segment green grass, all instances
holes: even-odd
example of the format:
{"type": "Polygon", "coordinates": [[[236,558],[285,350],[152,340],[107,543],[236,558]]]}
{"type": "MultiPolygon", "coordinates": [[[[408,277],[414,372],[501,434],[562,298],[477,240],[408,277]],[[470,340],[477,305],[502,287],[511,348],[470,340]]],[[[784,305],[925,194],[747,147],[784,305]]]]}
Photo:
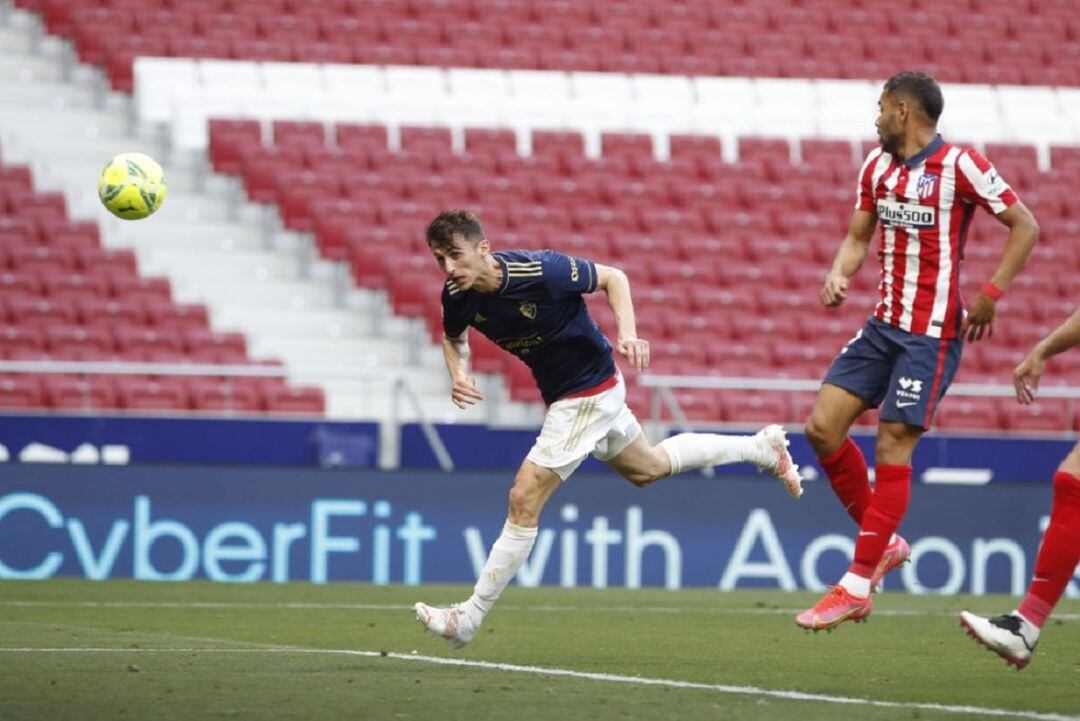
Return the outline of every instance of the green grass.
{"type": "Polygon", "coordinates": [[[814,600],[815,595],[758,592],[508,589],[472,645],[458,652],[422,633],[408,608],[415,599],[438,603],[464,599],[465,587],[431,586],[420,589],[358,585],[227,585],[203,583],[164,584],[54,580],[45,582],[0,582],[0,650],[0,691],[0,719],[347,718],[358,719],[740,719],[981,719],[985,713],[957,713],[906,704],[973,706],[1080,717],[1080,621],[1080,601],[1064,601],[1058,611],[1069,620],[1050,622],[1031,667],[1019,674],[966,637],[958,627],[955,613],[966,607],[986,613],[1012,609],[1014,598],[918,597],[882,593],[868,625],[845,624],[832,634],[807,634],[795,628],[791,615],[814,600]],[[421,657],[436,657],[615,675],[896,702],[905,706],[840,705],[818,700],[537,674],[518,670],[436,664],[421,657]],[[330,649],[375,652],[373,656],[331,653],[330,649]]]}

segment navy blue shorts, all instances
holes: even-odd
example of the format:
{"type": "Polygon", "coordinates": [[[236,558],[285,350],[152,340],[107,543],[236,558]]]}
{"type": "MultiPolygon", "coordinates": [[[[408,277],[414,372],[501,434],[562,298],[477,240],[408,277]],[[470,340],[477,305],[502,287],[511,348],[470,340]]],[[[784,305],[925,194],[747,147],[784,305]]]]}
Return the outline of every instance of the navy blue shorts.
{"type": "Polygon", "coordinates": [[[866,325],[840,352],[828,370],[824,382],[841,387],[868,401],[873,408],[885,403],[878,417],[883,421],[900,422],[927,429],[940,401],[954,377],[959,365],[963,344],[960,339],[940,339],[908,332],[871,317],[866,325]]]}

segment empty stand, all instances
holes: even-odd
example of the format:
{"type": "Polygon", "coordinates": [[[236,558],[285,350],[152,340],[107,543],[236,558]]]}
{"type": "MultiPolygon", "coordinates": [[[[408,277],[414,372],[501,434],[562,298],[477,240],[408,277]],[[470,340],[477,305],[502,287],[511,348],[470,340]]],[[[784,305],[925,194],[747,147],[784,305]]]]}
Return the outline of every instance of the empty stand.
{"type": "Polygon", "coordinates": [[[243,58],[253,60],[554,69],[589,71],[827,78],[885,76],[903,67],[931,67],[943,82],[1080,85],[1080,69],[1069,49],[1075,41],[1075,17],[1066,5],[1031,1],[1010,9],[1009,19],[988,10],[969,23],[968,0],[952,0],[934,7],[941,17],[965,18],[964,22],[941,23],[943,35],[928,43],[922,26],[907,13],[884,5],[838,8],[826,0],[761,5],[648,2],[428,3],[388,3],[370,0],[318,4],[231,1],[208,5],[159,0],[142,3],[135,14],[120,0],[45,0],[40,6],[47,31],[73,38],[81,60],[105,66],[115,89],[131,90],[131,61],[137,54],[243,58]]]}
{"type": "MultiPolygon", "coordinates": [[[[318,247],[329,257],[347,260],[358,285],[387,290],[397,314],[428,319],[437,338],[439,276],[419,230],[441,208],[459,205],[476,209],[495,248],[550,247],[624,268],[634,284],[639,333],[653,340],[656,372],[818,379],[876,304],[875,278],[859,276],[850,301],[837,310],[823,310],[817,298],[823,270],[831,259],[849,219],[851,190],[858,166],[849,143],[830,141],[803,142],[795,149],[782,139],[742,139],[737,164],[723,161],[717,139],[673,137],[670,161],[655,160],[649,136],[605,133],[599,159],[587,158],[580,132],[535,131],[530,140],[533,156],[516,155],[514,135],[494,129],[467,128],[463,152],[455,152],[446,129],[403,128],[400,150],[391,150],[383,127],[344,125],[330,129],[321,148],[309,145],[297,164],[263,165],[284,150],[275,143],[248,147],[239,170],[251,199],[276,199],[286,225],[310,218],[318,247]],[[322,201],[314,215],[310,201],[289,194],[318,168],[322,201]],[[352,153],[349,164],[319,164],[339,153],[352,153]]],[[[1068,242],[1046,238],[1032,261],[1032,283],[1020,279],[1011,289],[993,342],[973,344],[965,353],[965,367],[1004,382],[1024,350],[1065,315],[1080,257],[1068,242]],[[1034,307],[1048,318],[1035,323],[1034,307]]],[[[784,394],[726,394],[702,395],[685,409],[694,420],[799,419],[784,394]]],[[[1031,146],[989,148],[1002,154],[1002,165],[1027,176],[1036,215],[1052,222],[1067,212],[1066,203],[1042,202],[1053,195],[1056,176],[1038,171],[1031,146]]],[[[981,242],[998,230],[990,218],[976,218],[965,280],[977,289],[997,265],[1000,243],[981,242]]],[[[513,399],[524,399],[533,385],[526,368],[477,339],[477,370],[507,373],[513,399]]],[[[979,404],[942,411],[945,427],[1009,427],[1021,423],[1000,407],[979,417],[979,404]]],[[[613,334],[612,317],[600,298],[589,305],[603,331],[613,334]]],[[[1061,372],[1075,379],[1071,365],[1061,372]]]]}
{"type": "MultiPolygon", "coordinates": [[[[166,278],[139,276],[133,251],[101,248],[96,224],[68,219],[64,198],[57,193],[35,193],[28,167],[0,165],[0,188],[14,189],[0,205],[0,360],[141,361],[243,365],[251,363],[242,334],[213,332],[205,305],[174,303],[170,283],[166,278]]],[[[221,379],[210,382],[193,377],[79,376],[40,374],[11,374],[0,376],[0,407],[11,409],[99,410],[104,409],[169,412],[322,414],[326,404],[320,390],[290,387],[279,381],[272,385],[221,379]]],[[[252,138],[249,126],[226,123],[220,146],[228,151],[252,138]]]]}

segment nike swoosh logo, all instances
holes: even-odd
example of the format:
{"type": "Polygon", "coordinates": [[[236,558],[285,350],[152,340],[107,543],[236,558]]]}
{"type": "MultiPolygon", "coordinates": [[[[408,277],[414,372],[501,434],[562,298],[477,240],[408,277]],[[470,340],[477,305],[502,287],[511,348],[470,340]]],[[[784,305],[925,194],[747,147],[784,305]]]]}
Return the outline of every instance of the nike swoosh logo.
{"type": "Polygon", "coordinates": [[[879,535],[875,532],[863,531],[859,531],[858,537],[869,536],[874,536],[879,535]]]}
{"type": "Polygon", "coordinates": [[[912,406],[917,404],[917,402],[904,402],[904,403],[897,401],[896,403],[896,407],[898,408],[902,408],[912,406]]]}

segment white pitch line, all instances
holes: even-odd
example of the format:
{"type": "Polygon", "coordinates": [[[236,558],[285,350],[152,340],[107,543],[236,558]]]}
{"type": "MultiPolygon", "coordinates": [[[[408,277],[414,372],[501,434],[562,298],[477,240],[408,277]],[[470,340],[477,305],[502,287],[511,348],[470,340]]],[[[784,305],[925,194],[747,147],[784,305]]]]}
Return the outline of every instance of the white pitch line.
{"type": "Polygon", "coordinates": [[[946,713],[1029,719],[1036,721],[1080,721],[1080,717],[1060,714],[986,707],[951,705],[920,702],[898,702],[792,691],[765,689],[760,687],[705,683],[580,671],[555,668],[448,658],[423,655],[343,649],[316,649],[285,647],[257,648],[164,648],[158,649],[138,648],[71,647],[63,648],[0,647],[0,653],[139,653],[293,654],[340,655],[373,658],[382,657],[405,661],[497,671],[635,685],[709,691],[725,694],[769,697],[783,700],[817,702],[844,705],[931,711],[946,713]]]}
{"type": "MultiPolygon", "coordinates": [[[[96,602],[32,601],[2,600],[0,607],[112,608],[215,609],[314,610],[324,609],[333,610],[403,611],[412,609],[412,605],[352,603],[285,602],[281,603],[223,602],[96,602]]],[[[503,602],[498,608],[505,610],[544,612],[581,612],[673,614],[692,613],[741,615],[783,615],[796,614],[806,609],[802,607],[782,608],[732,608],[712,607],[626,606],[524,605],[503,602]]],[[[878,617],[945,617],[958,616],[959,611],[926,611],[907,609],[874,609],[873,616],[878,617]]],[[[1059,620],[1080,620],[1080,613],[1054,612],[1053,618],[1059,620]]]]}

